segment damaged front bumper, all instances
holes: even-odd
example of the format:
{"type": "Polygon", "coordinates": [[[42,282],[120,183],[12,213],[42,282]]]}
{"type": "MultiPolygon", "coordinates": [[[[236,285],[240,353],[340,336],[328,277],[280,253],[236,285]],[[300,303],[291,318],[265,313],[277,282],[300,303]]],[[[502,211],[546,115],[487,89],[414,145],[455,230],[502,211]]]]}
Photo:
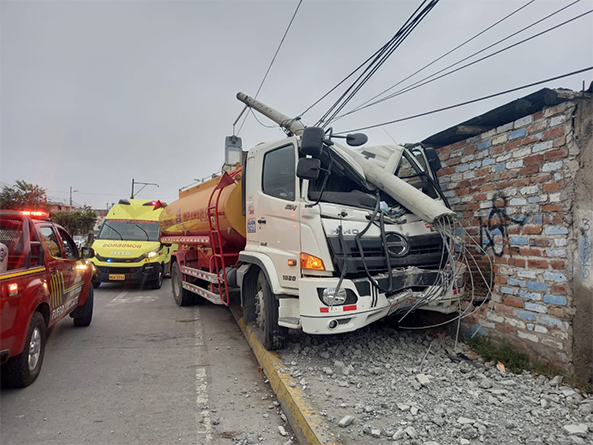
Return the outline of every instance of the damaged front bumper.
{"type": "MultiPolygon", "coordinates": [[[[458,300],[463,296],[464,288],[463,283],[465,267],[460,267],[456,270],[428,270],[411,267],[392,271],[391,292],[383,292],[373,285],[368,278],[344,279],[340,287],[356,298],[349,298],[345,304],[330,306],[324,303],[319,296],[324,289],[337,287],[339,278],[302,277],[299,284],[299,301],[290,301],[280,300],[280,315],[279,324],[283,325],[282,321],[282,315],[293,318],[296,310],[300,312],[300,326],[304,332],[314,334],[330,334],[354,331],[387,316],[419,309],[450,313],[458,310],[458,300]],[[291,310],[290,306],[299,304],[291,310]]],[[[389,287],[389,275],[385,273],[371,277],[384,290],[389,287]]],[[[290,323],[284,325],[288,327],[295,327],[290,323]]]]}

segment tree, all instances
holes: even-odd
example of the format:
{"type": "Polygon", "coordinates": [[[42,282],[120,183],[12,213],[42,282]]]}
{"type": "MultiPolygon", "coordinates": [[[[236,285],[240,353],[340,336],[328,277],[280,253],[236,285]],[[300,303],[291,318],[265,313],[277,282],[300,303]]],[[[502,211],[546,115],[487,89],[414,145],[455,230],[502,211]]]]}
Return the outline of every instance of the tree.
{"type": "Polygon", "coordinates": [[[4,186],[0,194],[0,209],[46,209],[46,189],[36,185],[28,183],[22,180],[16,180],[16,183],[14,187],[4,186]]]}
{"type": "Polygon", "coordinates": [[[82,207],[84,208],[73,211],[64,211],[52,212],[51,217],[53,221],[62,226],[72,235],[86,235],[92,230],[96,222],[97,216],[95,211],[89,206],[82,207]]]}

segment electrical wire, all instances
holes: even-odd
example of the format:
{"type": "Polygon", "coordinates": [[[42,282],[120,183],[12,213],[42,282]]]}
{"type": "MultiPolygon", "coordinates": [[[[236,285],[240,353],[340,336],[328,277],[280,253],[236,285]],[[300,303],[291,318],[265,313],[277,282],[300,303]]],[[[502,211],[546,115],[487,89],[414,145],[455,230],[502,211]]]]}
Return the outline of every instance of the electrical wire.
{"type": "MultiPolygon", "coordinates": [[[[266,80],[271,69],[282,46],[287,35],[298,12],[303,0],[299,0],[299,2],[284,33],[272,59],[261,82],[254,98],[257,98],[266,80]]],[[[237,130],[237,135],[239,134],[244,125],[248,115],[246,115],[238,131],[237,130]]]]}
{"type": "Polygon", "coordinates": [[[533,3],[536,1],[534,0],[530,0],[529,2],[518,8],[513,11],[465,41],[432,61],[392,86],[371,98],[352,110],[353,112],[356,111],[368,103],[381,96],[394,88],[417,74],[418,74],[450,54],[456,51],[498,25],[533,3]]]}
{"type": "MultiPolygon", "coordinates": [[[[372,60],[374,59],[384,51],[387,45],[386,43],[374,53],[357,67],[349,74],[339,82],[332,88],[306,109],[300,114],[301,117],[313,108],[345,82],[356,73],[372,60]]],[[[423,2],[416,10],[412,15],[416,14],[424,4],[427,1],[425,0],[423,2]]]]}
{"type": "Polygon", "coordinates": [[[593,10],[588,11],[547,29],[492,53],[434,78],[434,76],[465,61],[526,30],[569,7],[581,1],[577,0],[576,1],[535,22],[508,36],[436,72],[417,81],[406,87],[376,101],[357,108],[335,118],[332,122],[334,122],[341,118],[349,115],[398,96],[413,90],[471,66],[534,39],[574,21],[587,15],[593,12],[593,10]]]}
{"type": "Polygon", "coordinates": [[[363,72],[336,101],[324,115],[319,119],[315,126],[324,123],[323,127],[326,127],[339,112],[344,108],[385,62],[434,7],[435,7],[439,0],[432,0],[417,15],[417,11],[425,4],[425,0],[415,12],[392,38],[383,47],[380,53],[367,67],[363,72]]]}
{"type": "Polygon", "coordinates": [[[375,128],[405,121],[456,108],[492,98],[513,92],[552,81],[568,77],[588,71],[593,70],[593,66],[546,79],[503,91],[489,95],[437,109],[430,111],[421,113],[403,118],[397,119],[390,121],[349,130],[336,133],[338,135],[375,128]]]}

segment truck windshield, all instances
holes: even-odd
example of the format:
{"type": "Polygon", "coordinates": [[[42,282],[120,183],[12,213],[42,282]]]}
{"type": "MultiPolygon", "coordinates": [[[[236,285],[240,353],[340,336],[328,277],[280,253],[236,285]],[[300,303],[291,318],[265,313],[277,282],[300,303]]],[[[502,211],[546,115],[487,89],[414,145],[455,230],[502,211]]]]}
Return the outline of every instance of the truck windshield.
{"type": "Polygon", "coordinates": [[[100,239],[120,240],[141,241],[158,241],[159,237],[159,227],[157,221],[108,219],[102,226],[97,238],[100,239]]]}
{"type": "Polygon", "coordinates": [[[397,168],[395,173],[399,178],[404,180],[430,197],[437,200],[440,196],[433,183],[430,179],[429,173],[426,169],[427,167],[422,154],[418,151],[413,152],[416,163],[412,161],[412,156],[407,150],[403,152],[398,168],[397,168]]]}

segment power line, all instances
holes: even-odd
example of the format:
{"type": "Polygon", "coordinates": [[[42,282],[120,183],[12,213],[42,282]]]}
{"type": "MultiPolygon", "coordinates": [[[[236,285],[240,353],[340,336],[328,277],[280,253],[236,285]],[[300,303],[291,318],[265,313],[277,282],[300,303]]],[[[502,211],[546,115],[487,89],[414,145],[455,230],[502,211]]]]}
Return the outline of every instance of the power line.
{"type": "MultiPolygon", "coordinates": [[[[384,51],[387,46],[397,35],[396,33],[391,39],[357,67],[349,74],[339,82],[337,84],[300,114],[301,117],[309,111],[339,87],[368,63],[372,60],[379,56],[384,51]]],[[[403,26],[406,26],[410,20],[422,7],[427,0],[424,0],[422,4],[416,9],[410,18],[406,22],[403,26]]]]}
{"type": "Polygon", "coordinates": [[[352,110],[352,112],[356,111],[368,103],[381,96],[392,89],[439,61],[450,54],[454,52],[498,25],[533,3],[536,1],[534,0],[530,0],[529,2],[513,11],[473,36],[449,51],[424,66],[400,81],[378,94],[371,98],[352,110]]]}
{"type": "Polygon", "coordinates": [[[420,9],[426,1],[425,0],[414,13],[390,40],[383,47],[380,54],[376,57],[356,80],[351,85],[336,101],[330,108],[319,120],[314,126],[318,126],[323,122],[329,123],[347,104],[351,100],[401,44],[426,16],[436,5],[439,0],[433,0],[418,13],[420,9]]]}
{"type": "Polygon", "coordinates": [[[529,41],[587,15],[593,12],[593,10],[588,11],[538,33],[520,41],[510,45],[481,58],[436,77],[434,76],[504,41],[533,26],[571,6],[581,1],[577,0],[576,1],[535,22],[495,43],[440,70],[404,88],[381,99],[351,111],[340,116],[336,120],[341,118],[398,96],[430,83],[471,66],[529,41]]]}
{"type": "Polygon", "coordinates": [[[333,134],[342,134],[365,130],[401,122],[429,115],[474,103],[506,94],[527,88],[574,75],[593,70],[593,66],[550,78],[511,89],[485,96],[464,102],[426,112],[378,124],[358,128],[346,131],[333,134]]]}
{"type": "MultiPolygon", "coordinates": [[[[299,2],[283,35],[278,46],[274,55],[262,80],[256,93],[255,98],[257,98],[264,84],[271,69],[282,46],[287,35],[298,12],[303,0],[299,0],[299,2]]],[[[246,115],[238,131],[237,132],[237,136],[243,127],[248,116],[248,113],[246,115]]]]}

